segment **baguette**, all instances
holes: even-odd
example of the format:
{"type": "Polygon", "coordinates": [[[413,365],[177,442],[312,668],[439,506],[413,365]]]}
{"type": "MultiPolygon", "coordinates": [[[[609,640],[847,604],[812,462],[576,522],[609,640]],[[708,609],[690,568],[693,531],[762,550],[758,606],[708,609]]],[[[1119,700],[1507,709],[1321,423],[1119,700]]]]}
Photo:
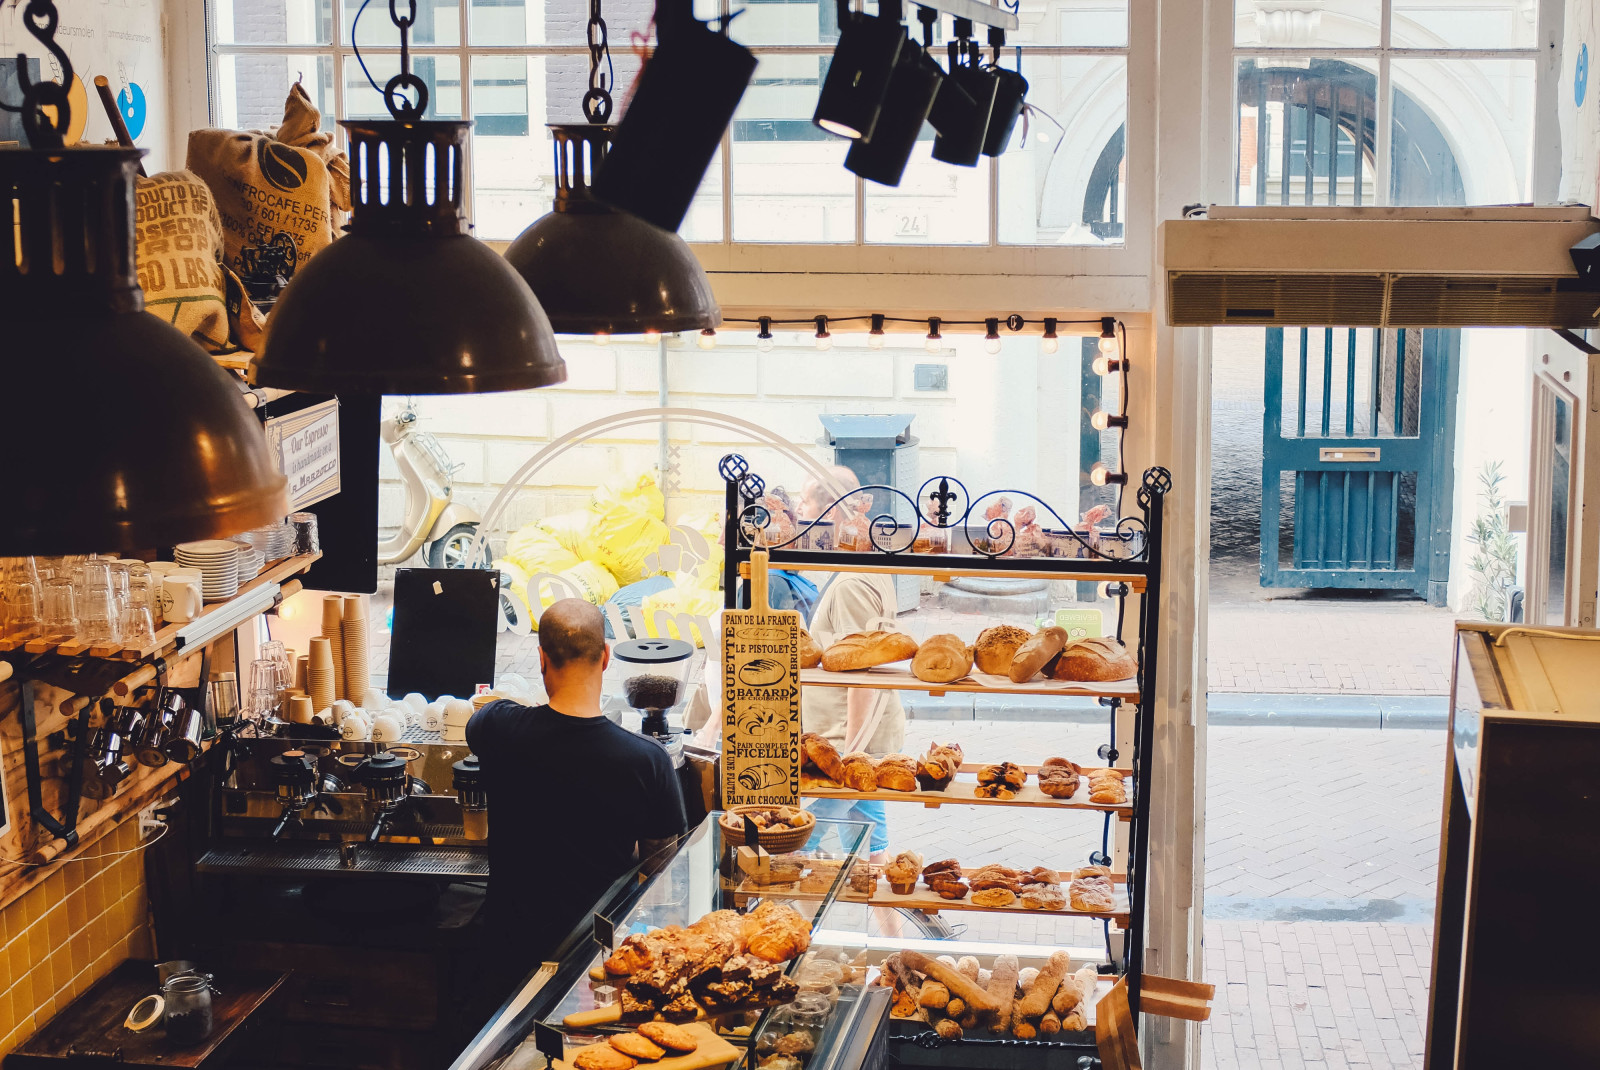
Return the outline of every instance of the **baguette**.
{"type": "Polygon", "coordinates": [[[1052,1010],[1045,1013],[1041,1018],[1038,1025],[1038,1033],[1042,1036],[1053,1035],[1061,1031],[1061,1018],[1052,1010]]]}
{"type": "Polygon", "coordinates": [[[1027,1019],[1039,1018],[1051,1008],[1053,998],[1062,981],[1067,977],[1071,964],[1070,956],[1066,951],[1057,950],[1051,954],[1046,966],[1041,970],[1019,1005],[1018,1016],[1027,1019]]]}
{"type": "MultiPolygon", "coordinates": [[[[919,952],[907,950],[900,952],[900,963],[903,967],[923,973],[930,979],[944,984],[952,997],[961,999],[969,1010],[981,1013],[991,1013],[999,1010],[999,1002],[958,969],[952,970],[944,964],[919,952]]],[[[1012,957],[1013,971],[1016,960],[1012,957]]]]}
{"type": "Polygon", "coordinates": [[[831,672],[859,670],[912,658],[919,646],[914,639],[902,633],[889,631],[877,631],[869,633],[850,633],[823,651],[820,667],[831,672]]]}
{"type": "Polygon", "coordinates": [[[922,1007],[937,1010],[944,1010],[948,1005],[951,999],[948,987],[938,981],[930,980],[922,985],[919,1001],[922,1007]]]}
{"type": "Polygon", "coordinates": [[[953,1018],[960,1018],[966,1011],[966,1005],[964,1001],[959,998],[951,998],[944,1009],[946,1014],[953,1018]]]}
{"type": "Polygon", "coordinates": [[[1017,958],[1012,955],[998,955],[995,960],[988,987],[988,994],[997,1005],[993,1013],[991,1032],[1002,1033],[1009,1029],[1019,971],[1017,958]]]}

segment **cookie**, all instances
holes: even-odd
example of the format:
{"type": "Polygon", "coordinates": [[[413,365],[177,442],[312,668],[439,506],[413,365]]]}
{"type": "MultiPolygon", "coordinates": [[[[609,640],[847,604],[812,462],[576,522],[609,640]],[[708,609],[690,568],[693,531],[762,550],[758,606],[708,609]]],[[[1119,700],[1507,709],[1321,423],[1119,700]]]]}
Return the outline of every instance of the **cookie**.
{"type": "Polygon", "coordinates": [[[661,1059],[666,1053],[665,1049],[647,1038],[637,1033],[627,1033],[608,1037],[608,1043],[619,1052],[634,1059],[653,1061],[661,1059]]]}
{"type": "Polygon", "coordinates": [[[635,1060],[606,1044],[597,1044],[581,1050],[572,1058],[571,1063],[576,1070],[632,1070],[637,1065],[635,1060]]]}
{"type": "Polygon", "coordinates": [[[639,1026],[637,1031],[651,1041],[667,1050],[681,1054],[695,1051],[699,1043],[693,1034],[675,1025],[664,1022],[648,1022],[639,1026]]]}
{"type": "Polygon", "coordinates": [[[971,901],[974,906],[989,908],[1010,906],[1015,902],[1017,897],[1014,892],[1006,888],[989,888],[972,893],[971,901]]]}

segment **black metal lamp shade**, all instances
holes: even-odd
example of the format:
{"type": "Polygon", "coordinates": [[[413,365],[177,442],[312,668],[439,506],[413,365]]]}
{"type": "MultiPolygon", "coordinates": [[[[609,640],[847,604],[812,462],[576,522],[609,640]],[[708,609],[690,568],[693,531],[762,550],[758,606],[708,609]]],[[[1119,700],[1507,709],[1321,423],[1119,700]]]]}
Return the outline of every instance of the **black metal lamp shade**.
{"type": "Polygon", "coordinates": [[[914,42],[906,40],[887,90],[877,124],[870,139],[858,139],[850,146],[845,158],[845,168],[863,178],[888,186],[898,186],[922,128],[941,90],[944,72],[927,52],[914,42]]]}
{"type": "Polygon", "coordinates": [[[238,383],[182,332],[144,312],[134,253],[134,181],[140,150],[98,147],[46,151],[0,150],[0,201],[18,208],[17,254],[0,257],[0,324],[4,325],[5,386],[0,417],[0,454],[10,458],[7,507],[0,509],[0,556],[124,551],[233,534],[279,519],[286,513],[285,480],[273,464],[260,424],[244,403],[238,383]]]}
{"type": "Polygon", "coordinates": [[[704,270],[682,237],[597,200],[591,189],[592,175],[604,165],[609,168],[608,150],[614,127],[594,124],[551,125],[555,148],[557,188],[553,211],[532,224],[506,251],[505,258],[532,289],[548,312],[555,331],[565,334],[638,334],[648,331],[673,332],[711,328],[721,323],[721,313],[704,270]]]}
{"type": "Polygon", "coordinates": [[[975,166],[982,152],[989,121],[998,87],[998,80],[992,71],[979,66],[960,64],[957,42],[949,43],[950,68],[931,117],[937,133],[932,153],[934,159],[961,166],[975,166]],[[953,85],[964,91],[964,97],[949,91],[953,85]],[[969,99],[973,105],[969,108],[965,105],[969,99]]]}
{"type": "Polygon", "coordinates": [[[1011,135],[1022,112],[1029,83],[1019,72],[996,66],[990,69],[997,80],[996,93],[992,104],[982,148],[982,154],[991,157],[1003,154],[1010,141],[1011,135]]]}
{"type": "Polygon", "coordinates": [[[754,53],[693,18],[686,1],[657,4],[658,46],[643,69],[626,112],[616,129],[603,167],[592,168],[594,196],[671,233],[678,231],[758,63],[754,53]]]}
{"type": "Polygon", "coordinates": [[[264,349],[251,364],[251,381],[258,385],[307,390],[375,394],[446,394],[503,391],[549,386],[567,379],[552,328],[534,293],[506,261],[469,234],[463,210],[464,144],[469,121],[345,121],[351,143],[353,216],[346,234],[301,267],[279,298],[268,323],[264,349]]]}
{"type": "Polygon", "coordinates": [[[869,139],[873,137],[886,102],[886,95],[901,52],[909,43],[898,18],[875,17],[850,11],[847,2],[841,2],[839,11],[840,35],[821,89],[813,118],[816,125],[832,134],[853,139],[869,139]]]}

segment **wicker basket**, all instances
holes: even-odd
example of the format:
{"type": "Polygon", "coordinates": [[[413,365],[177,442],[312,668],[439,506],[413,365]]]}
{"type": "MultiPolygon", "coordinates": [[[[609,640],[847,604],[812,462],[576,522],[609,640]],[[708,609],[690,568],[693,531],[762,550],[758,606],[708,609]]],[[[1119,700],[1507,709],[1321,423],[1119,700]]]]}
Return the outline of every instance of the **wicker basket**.
{"type": "MultiPolygon", "coordinates": [[[[763,829],[758,833],[761,846],[771,853],[786,853],[800,849],[808,842],[815,830],[815,817],[807,811],[803,811],[805,823],[798,828],[763,829]]],[[[734,808],[726,812],[719,820],[723,833],[738,846],[743,844],[744,825],[741,814],[746,811],[768,810],[774,807],[763,805],[748,805],[734,808]]]]}

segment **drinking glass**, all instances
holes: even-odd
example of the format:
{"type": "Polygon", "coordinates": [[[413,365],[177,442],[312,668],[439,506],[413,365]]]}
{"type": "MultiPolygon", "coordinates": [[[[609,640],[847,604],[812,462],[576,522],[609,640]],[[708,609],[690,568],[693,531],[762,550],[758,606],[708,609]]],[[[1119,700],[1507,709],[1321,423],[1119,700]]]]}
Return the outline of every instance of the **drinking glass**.
{"type": "Polygon", "coordinates": [[[146,602],[137,601],[130,597],[121,610],[118,620],[119,641],[128,646],[144,646],[153,645],[155,640],[155,629],[152,615],[146,602]]]}
{"type": "Polygon", "coordinates": [[[33,557],[12,558],[5,571],[3,590],[0,595],[3,599],[6,630],[21,635],[37,632],[41,624],[42,598],[41,585],[33,557]]]}
{"type": "Polygon", "coordinates": [[[112,644],[120,641],[120,623],[118,610],[112,589],[109,584],[102,586],[89,585],[85,589],[78,614],[79,625],[77,634],[79,639],[90,644],[112,644]]]}
{"type": "Polygon", "coordinates": [[[127,606],[130,596],[130,563],[120,559],[109,562],[108,573],[110,585],[114,595],[118,614],[127,606]]]}
{"type": "Polygon", "coordinates": [[[251,664],[248,679],[251,715],[256,718],[277,718],[282,704],[285,685],[278,662],[271,658],[259,658],[251,664]]]}
{"type": "Polygon", "coordinates": [[[71,639],[76,633],[78,628],[75,593],[69,577],[58,573],[44,582],[43,595],[43,633],[45,637],[63,641],[71,639]]]}
{"type": "Polygon", "coordinates": [[[273,660],[278,665],[278,684],[281,690],[293,686],[294,674],[294,664],[283,642],[278,640],[269,640],[260,644],[258,658],[273,660]]]}
{"type": "Polygon", "coordinates": [[[129,606],[139,606],[147,609],[153,622],[159,622],[161,615],[160,599],[155,595],[152,578],[148,569],[144,569],[144,574],[140,575],[138,570],[133,570],[129,578],[129,606]]]}

